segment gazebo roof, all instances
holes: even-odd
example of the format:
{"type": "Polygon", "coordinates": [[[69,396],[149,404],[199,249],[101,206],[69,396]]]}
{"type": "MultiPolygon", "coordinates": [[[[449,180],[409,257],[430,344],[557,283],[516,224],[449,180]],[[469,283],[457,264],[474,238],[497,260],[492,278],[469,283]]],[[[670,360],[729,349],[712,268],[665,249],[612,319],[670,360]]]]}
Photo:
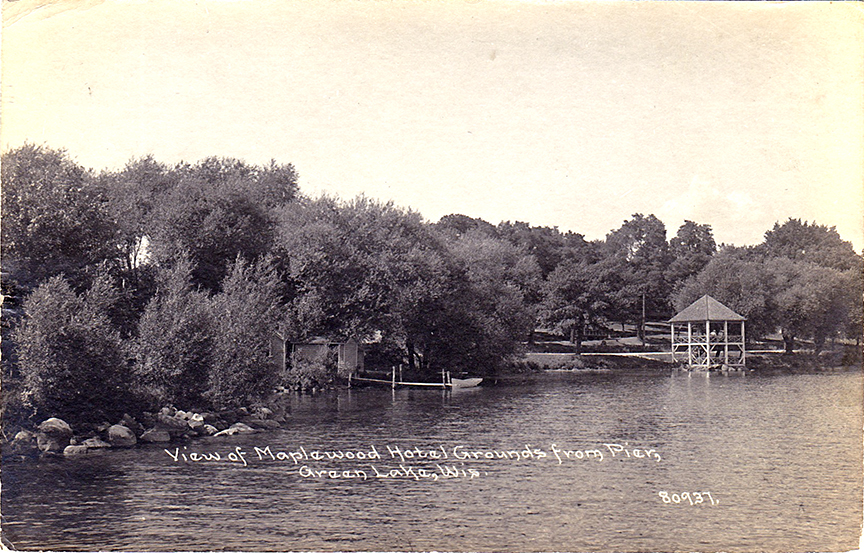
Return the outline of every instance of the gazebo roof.
{"type": "Polygon", "coordinates": [[[676,315],[669,321],[670,323],[685,322],[724,321],[744,321],[746,319],[712,297],[706,294],[676,315]]]}

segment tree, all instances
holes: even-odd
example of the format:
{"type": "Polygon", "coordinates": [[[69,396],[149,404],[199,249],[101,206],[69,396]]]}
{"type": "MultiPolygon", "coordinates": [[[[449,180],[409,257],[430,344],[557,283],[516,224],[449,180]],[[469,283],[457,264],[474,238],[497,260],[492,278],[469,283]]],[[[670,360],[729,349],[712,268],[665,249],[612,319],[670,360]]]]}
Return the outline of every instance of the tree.
{"type": "Polygon", "coordinates": [[[488,368],[490,372],[501,366],[508,357],[517,351],[520,343],[534,330],[537,317],[535,306],[540,296],[541,271],[534,257],[522,248],[505,241],[474,232],[470,232],[448,243],[449,250],[457,263],[463,267],[467,281],[462,294],[452,298],[456,303],[450,306],[461,321],[470,321],[470,327],[448,336],[448,340],[462,342],[462,363],[488,368]],[[467,335],[456,335],[469,331],[467,335]]]}
{"type": "Polygon", "coordinates": [[[153,407],[170,403],[187,406],[203,406],[212,352],[217,338],[212,306],[207,293],[197,290],[192,284],[193,264],[188,257],[180,255],[171,265],[165,264],[159,269],[157,292],[147,305],[138,325],[138,335],[133,347],[135,361],[134,370],[137,382],[142,394],[153,407]]]}
{"type": "Polygon", "coordinates": [[[608,289],[610,282],[609,275],[603,273],[604,264],[591,264],[584,260],[566,259],[549,275],[545,283],[542,320],[560,333],[569,333],[571,342],[575,343],[577,353],[581,353],[582,341],[584,334],[585,325],[602,318],[609,308],[608,289]]]}
{"type": "Polygon", "coordinates": [[[733,249],[716,254],[699,274],[687,279],[673,295],[672,300],[675,309],[679,312],[706,293],[710,295],[747,319],[747,336],[751,339],[764,336],[776,330],[776,315],[773,309],[773,296],[775,292],[772,280],[766,278],[763,262],[742,259],[739,252],[733,249]]]}
{"type": "Polygon", "coordinates": [[[46,278],[63,273],[74,280],[83,268],[117,256],[114,238],[116,230],[105,208],[105,198],[88,173],[68,158],[64,151],[28,144],[4,154],[2,158],[2,210],[3,214],[2,237],[2,252],[5,270],[11,272],[13,278],[31,286],[46,278]]]}
{"type": "Polygon", "coordinates": [[[857,255],[851,243],[842,239],[835,228],[790,218],[782,224],[775,223],[773,229],[765,233],[765,240],[759,249],[762,254],[768,257],[784,257],[790,259],[809,262],[821,266],[837,269],[842,271],[859,267],[861,263],[861,257],[857,255]]]}
{"type": "Polygon", "coordinates": [[[176,183],[162,196],[152,214],[150,228],[151,247],[154,259],[158,263],[176,257],[181,250],[188,252],[195,263],[193,281],[214,292],[219,291],[219,284],[226,274],[226,266],[239,256],[253,261],[271,251],[275,236],[276,212],[292,201],[296,193],[296,174],[290,165],[278,166],[272,162],[268,169],[250,166],[238,160],[218,158],[207,158],[192,166],[183,164],[173,169],[170,176],[176,183]]]}
{"type": "Polygon", "coordinates": [[[776,321],[781,330],[786,350],[789,354],[794,350],[796,337],[811,338],[814,342],[814,348],[817,352],[822,349],[827,337],[836,335],[840,330],[845,330],[852,310],[848,302],[847,287],[849,282],[842,272],[832,268],[824,267],[811,263],[791,260],[786,258],[776,258],[767,260],[764,271],[772,278],[775,291],[776,321]]]}
{"type": "Polygon", "coordinates": [[[12,336],[18,347],[23,403],[33,409],[36,416],[58,416],[70,422],[99,422],[120,416],[131,400],[128,373],[124,355],[124,345],[117,330],[112,327],[107,312],[117,295],[110,278],[103,276],[97,277],[88,291],[77,295],[67,281],[60,276],[54,276],[36,288],[23,304],[25,317],[12,336]]]}
{"type": "Polygon", "coordinates": [[[601,261],[607,274],[614,274],[609,291],[610,308],[612,316],[620,320],[639,321],[641,316],[643,297],[646,306],[648,317],[665,318],[670,313],[668,301],[671,288],[666,279],[666,269],[669,263],[669,255],[665,227],[662,222],[653,215],[646,216],[636,213],[619,228],[607,235],[605,246],[605,258],[601,261]]]}
{"type": "Polygon", "coordinates": [[[701,271],[710,260],[717,250],[710,225],[701,225],[688,220],[678,229],[676,236],[669,241],[669,250],[672,260],[667,270],[666,279],[673,288],[685,280],[701,271]]]}
{"type": "Polygon", "coordinates": [[[565,252],[565,245],[573,245],[568,241],[574,241],[578,235],[568,235],[567,240],[556,227],[532,227],[527,223],[518,221],[514,222],[506,221],[498,225],[498,236],[521,248],[527,253],[534,256],[541,271],[541,275],[544,279],[560,262],[565,252]]]}
{"type": "Polygon", "coordinates": [[[130,160],[120,172],[103,172],[97,182],[107,198],[107,210],[116,226],[117,234],[117,245],[122,262],[123,271],[134,278],[137,269],[146,259],[148,236],[150,232],[152,214],[162,196],[172,189],[176,183],[167,167],[148,156],[143,158],[130,160]]]}
{"type": "Polygon", "coordinates": [[[456,237],[463,235],[470,231],[478,231],[488,236],[497,236],[497,230],[495,226],[480,218],[472,218],[468,216],[460,214],[451,214],[442,217],[434,226],[440,233],[456,237]]]}
{"type": "Polygon", "coordinates": [[[207,381],[206,395],[211,405],[220,408],[242,406],[265,396],[276,384],[276,366],[268,351],[270,337],[277,327],[281,314],[280,294],[281,280],[271,258],[264,257],[251,264],[239,258],[228,267],[228,273],[222,285],[222,291],[211,299],[215,333],[207,381]]]}

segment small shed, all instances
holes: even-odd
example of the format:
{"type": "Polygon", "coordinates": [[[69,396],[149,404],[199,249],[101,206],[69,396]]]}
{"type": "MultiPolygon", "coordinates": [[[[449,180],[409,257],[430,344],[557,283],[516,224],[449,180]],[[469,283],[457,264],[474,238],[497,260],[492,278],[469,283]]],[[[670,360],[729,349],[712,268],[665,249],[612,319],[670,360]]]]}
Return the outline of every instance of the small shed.
{"type": "Polygon", "coordinates": [[[340,374],[346,374],[362,370],[364,363],[363,349],[358,341],[353,338],[342,339],[321,337],[315,337],[302,340],[292,340],[283,336],[277,332],[271,335],[270,346],[270,355],[276,358],[277,367],[283,372],[289,368],[292,356],[298,355],[310,360],[324,357],[331,351],[336,353],[338,370],[340,374]]]}
{"type": "Polygon", "coordinates": [[[686,358],[688,367],[697,369],[708,370],[715,368],[743,369],[746,360],[745,341],[745,318],[712,297],[706,294],[670,319],[672,352],[673,362],[686,358]]]}

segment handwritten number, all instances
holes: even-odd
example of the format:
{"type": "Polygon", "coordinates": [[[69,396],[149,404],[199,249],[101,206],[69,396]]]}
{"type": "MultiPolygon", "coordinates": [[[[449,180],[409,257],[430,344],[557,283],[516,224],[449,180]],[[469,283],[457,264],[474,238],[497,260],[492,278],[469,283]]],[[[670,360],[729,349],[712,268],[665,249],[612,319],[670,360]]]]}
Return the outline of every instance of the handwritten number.
{"type": "Polygon", "coordinates": [[[719,504],[719,500],[714,500],[710,492],[705,491],[699,492],[692,492],[670,493],[666,491],[660,491],[658,494],[665,504],[681,504],[687,502],[692,506],[706,503],[705,496],[707,496],[711,505],[719,504]]]}

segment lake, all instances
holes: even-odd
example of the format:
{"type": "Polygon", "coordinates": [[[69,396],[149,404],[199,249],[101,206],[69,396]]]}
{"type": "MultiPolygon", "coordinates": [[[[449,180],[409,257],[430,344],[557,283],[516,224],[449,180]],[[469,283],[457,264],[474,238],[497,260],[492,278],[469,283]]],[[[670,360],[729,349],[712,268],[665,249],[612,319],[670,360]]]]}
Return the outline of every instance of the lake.
{"type": "Polygon", "coordinates": [[[546,373],[528,381],[452,392],[430,389],[355,389],[287,399],[291,420],[281,429],[250,435],[200,439],[167,448],[151,445],[75,458],[9,463],[2,467],[3,534],[19,549],[120,550],[525,551],[844,551],[857,548],[862,515],[862,372],[840,370],[806,374],[756,374],[704,375],[641,373],[546,373]]]}

